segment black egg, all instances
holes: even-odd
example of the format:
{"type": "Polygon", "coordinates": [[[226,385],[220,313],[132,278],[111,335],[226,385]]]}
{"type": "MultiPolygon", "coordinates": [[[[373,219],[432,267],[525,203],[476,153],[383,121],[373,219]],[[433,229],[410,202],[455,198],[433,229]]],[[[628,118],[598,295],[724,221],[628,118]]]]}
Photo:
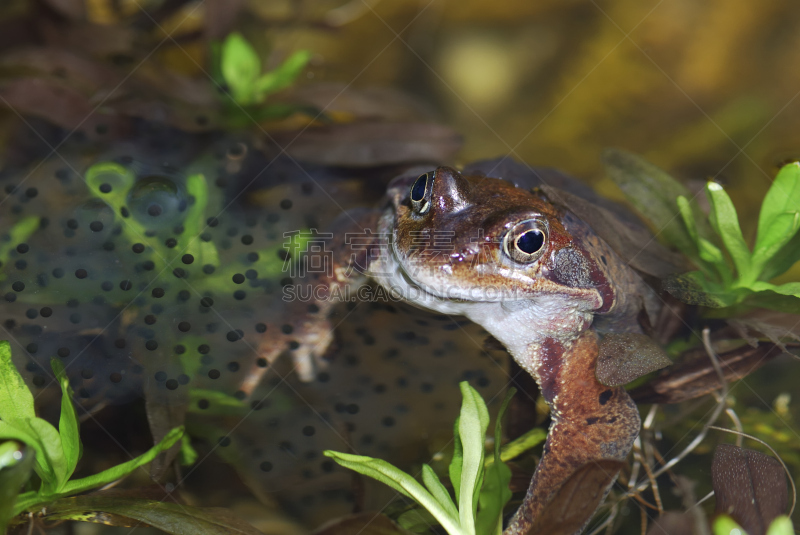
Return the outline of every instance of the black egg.
{"type": "Polygon", "coordinates": [[[172,227],[183,222],[188,206],[186,195],[181,187],[169,178],[157,176],[149,176],[138,180],[128,193],[128,207],[135,218],[149,228],[156,229],[167,227],[172,227]]]}

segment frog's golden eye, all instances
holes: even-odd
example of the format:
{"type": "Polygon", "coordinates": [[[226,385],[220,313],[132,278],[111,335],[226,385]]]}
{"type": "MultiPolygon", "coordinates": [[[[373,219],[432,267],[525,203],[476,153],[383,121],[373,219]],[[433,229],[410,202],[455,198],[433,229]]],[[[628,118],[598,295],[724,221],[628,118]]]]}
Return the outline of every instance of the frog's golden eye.
{"type": "Polygon", "coordinates": [[[435,172],[429,172],[419,176],[411,188],[410,197],[411,202],[414,212],[421,215],[427,213],[430,208],[430,193],[432,189],[433,181],[435,176],[435,172]]]}
{"type": "Polygon", "coordinates": [[[548,238],[548,231],[546,221],[535,219],[530,219],[518,223],[506,233],[503,242],[503,252],[509,257],[515,261],[521,263],[530,263],[538,259],[545,250],[548,238]]]}

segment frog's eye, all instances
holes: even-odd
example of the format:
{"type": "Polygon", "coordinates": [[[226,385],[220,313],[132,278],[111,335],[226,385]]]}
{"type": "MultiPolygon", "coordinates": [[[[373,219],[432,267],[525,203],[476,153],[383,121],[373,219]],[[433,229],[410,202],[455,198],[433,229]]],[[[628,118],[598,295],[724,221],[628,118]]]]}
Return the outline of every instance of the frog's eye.
{"type": "Polygon", "coordinates": [[[410,198],[414,212],[421,215],[427,213],[430,208],[430,194],[433,182],[435,176],[435,172],[431,172],[420,175],[414,183],[411,189],[410,198]]]}
{"type": "Polygon", "coordinates": [[[547,226],[546,221],[535,219],[521,221],[508,231],[503,240],[503,250],[506,255],[515,261],[521,263],[530,263],[538,259],[545,249],[548,237],[547,226]]]}

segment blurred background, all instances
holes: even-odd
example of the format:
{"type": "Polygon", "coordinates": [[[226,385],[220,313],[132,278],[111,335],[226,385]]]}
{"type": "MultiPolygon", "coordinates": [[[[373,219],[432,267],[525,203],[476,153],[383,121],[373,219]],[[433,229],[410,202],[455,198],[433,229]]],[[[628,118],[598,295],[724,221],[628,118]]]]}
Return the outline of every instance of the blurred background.
{"type": "MultiPolygon", "coordinates": [[[[293,51],[304,49],[313,54],[309,67],[296,85],[338,84],[340,88],[388,87],[400,90],[426,104],[430,115],[462,134],[465,145],[456,158],[460,162],[506,155],[538,165],[551,165],[600,184],[606,194],[598,156],[603,147],[616,146],[635,151],[683,178],[701,181],[713,177],[729,185],[735,201],[751,217],[757,208],[746,201],[761,198],[778,163],[797,156],[798,136],[795,127],[798,110],[800,35],[796,32],[800,11],[788,0],[745,1],[633,0],[560,1],[408,0],[227,0],[7,0],[0,9],[0,51],[36,44],[71,50],[84,57],[113,64],[128,75],[124,82],[106,89],[104,106],[114,105],[144,79],[155,86],[169,82],[152,78],[165,68],[174,79],[203,80],[210,73],[209,40],[219,39],[235,28],[255,44],[266,67],[277,65],[293,51]]],[[[272,128],[288,128],[305,119],[296,117],[272,128]]],[[[172,80],[171,93],[191,91],[172,80]]],[[[88,90],[86,82],[68,84],[71,90],[88,90]]],[[[178,95],[192,105],[197,95],[178,95]]],[[[14,112],[4,112],[5,120],[15,120],[14,112]]]]}

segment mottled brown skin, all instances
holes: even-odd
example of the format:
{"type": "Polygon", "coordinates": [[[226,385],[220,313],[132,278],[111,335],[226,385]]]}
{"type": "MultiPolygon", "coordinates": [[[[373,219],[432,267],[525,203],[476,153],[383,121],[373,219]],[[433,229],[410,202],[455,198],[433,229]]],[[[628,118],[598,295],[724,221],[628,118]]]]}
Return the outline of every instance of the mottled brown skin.
{"type": "MultiPolygon", "coordinates": [[[[340,264],[332,277],[318,282],[331,288],[362,284],[368,276],[415,305],[447,314],[465,315],[482,326],[506,347],[518,364],[536,379],[551,410],[552,422],[543,454],[524,502],[506,530],[506,535],[524,534],[562,484],[584,464],[604,459],[625,460],[638,433],[640,422],[637,408],[624,389],[604,386],[594,377],[599,352],[597,331],[641,332],[638,319],[651,301],[652,291],[581,219],[538,193],[522,189],[498,178],[464,177],[451,168],[439,167],[425,190],[424,202],[411,200],[411,189],[420,173],[397,177],[388,188],[386,201],[379,212],[357,214],[352,220],[356,227],[373,227],[377,240],[356,261],[361,269],[353,269],[353,256],[342,243],[331,245],[340,264]],[[514,244],[520,223],[534,221],[547,237],[532,259],[521,261],[509,254],[507,234],[514,244]]],[[[301,326],[312,340],[319,339],[323,323],[305,322],[301,326]]],[[[320,302],[320,310],[333,305],[320,302]]]]}

